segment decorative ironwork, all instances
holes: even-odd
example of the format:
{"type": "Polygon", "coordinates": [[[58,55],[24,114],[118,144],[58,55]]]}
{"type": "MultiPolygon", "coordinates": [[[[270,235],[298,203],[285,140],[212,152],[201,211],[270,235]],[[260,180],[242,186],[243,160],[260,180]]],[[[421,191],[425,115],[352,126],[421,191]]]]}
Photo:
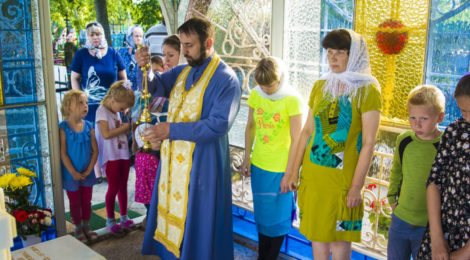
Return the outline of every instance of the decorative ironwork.
{"type": "Polygon", "coordinates": [[[217,44],[215,48],[220,57],[235,70],[243,89],[243,94],[248,94],[252,86],[253,78],[252,74],[256,63],[263,57],[270,55],[270,46],[271,40],[270,36],[271,28],[271,1],[267,0],[217,0],[212,2],[207,17],[216,27],[216,39],[220,39],[223,44],[217,44]]]}
{"type": "Polygon", "coordinates": [[[251,178],[240,175],[239,170],[243,162],[244,154],[244,149],[238,148],[231,146],[230,149],[231,166],[232,174],[232,203],[237,206],[241,208],[253,211],[253,201],[251,187],[251,178]]]}

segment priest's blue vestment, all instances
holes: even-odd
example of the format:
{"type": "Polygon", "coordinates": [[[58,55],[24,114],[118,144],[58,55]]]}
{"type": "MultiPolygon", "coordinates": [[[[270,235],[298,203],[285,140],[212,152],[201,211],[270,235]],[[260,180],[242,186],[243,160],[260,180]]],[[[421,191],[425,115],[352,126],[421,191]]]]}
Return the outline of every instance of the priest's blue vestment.
{"type": "MultiPolygon", "coordinates": [[[[221,259],[228,260],[233,259],[232,202],[230,163],[228,133],[239,109],[241,93],[241,87],[234,71],[221,60],[208,84],[204,94],[200,120],[193,122],[170,123],[170,141],[177,140],[183,140],[195,143],[189,180],[187,210],[184,234],[180,249],[180,259],[221,259]]],[[[154,254],[165,260],[170,259],[176,259],[175,255],[154,239],[158,212],[158,186],[161,170],[159,166],[148,216],[142,254],[154,254]]],[[[180,65],[165,73],[156,76],[149,84],[149,89],[153,96],[158,95],[168,97],[176,81],[178,76],[187,65],[180,65]]],[[[188,90],[198,81],[214,55],[211,55],[202,65],[191,68],[186,80],[185,89],[188,90]]]]}

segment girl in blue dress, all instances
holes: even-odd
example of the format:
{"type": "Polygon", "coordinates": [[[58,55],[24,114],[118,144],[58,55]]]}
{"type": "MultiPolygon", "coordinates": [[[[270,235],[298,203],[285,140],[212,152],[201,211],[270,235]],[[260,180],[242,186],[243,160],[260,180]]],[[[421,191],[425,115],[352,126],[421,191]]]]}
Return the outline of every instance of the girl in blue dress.
{"type": "Polygon", "coordinates": [[[72,222],[75,226],[75,234],[76,238],[83,242],[96,239],[98,235],[91,230],[88,224],[91,216],[91,210],[92,188],[96,181],[96,178],[93,169],[98,157],[98,148],[93,127],[91,123],[83,119],[88,114],[88,101],[85,92],[78,90],[71,90],[64,95],[61,107],[62,116],[66,119],[59,123],[60,149],[62,176],[63,185],[70,202],[70,214],[72,222]]]}

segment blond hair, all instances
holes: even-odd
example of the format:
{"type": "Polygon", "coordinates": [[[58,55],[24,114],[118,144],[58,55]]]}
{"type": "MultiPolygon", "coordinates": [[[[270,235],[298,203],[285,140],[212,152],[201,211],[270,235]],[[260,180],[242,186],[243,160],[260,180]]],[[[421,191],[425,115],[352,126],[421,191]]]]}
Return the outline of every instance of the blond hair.
{"type": "Polygon", "coordinates": [[[277,62],[273,57],[265,57],[260,60],[257,65],[254,71],[254,78],[258,85],[261,85],[265,86],[270,85],[275,82],[279,82],[281,73],[279,64],[277,62]]]}
{"type": "Polygon", "coordinates": [[[135,98],[134,93],[130,86],[128,88],[124,86],[126,81],[122,80],[113,83],[109,89],[106,95],[101,102],[102,106],[103,105],[111,100],[112,97],[116,102],[117,102],[126,104],[127,108],[130,108],[134,106],[135,98]]]}
{"type": "Polygon", "coordinates": [[[65,93],[65,94],[61,103],[61,107],[60,110],[63,118],[66,119],[67,119],[70,114],[69,113],[70,107],[72,103],[72,101],[75,101],[77,104],[79,101],[79,99],[81,95],[86,95],[84,91],[72,89],[65,93]]]}
{"type": "Polygon", "coordinates": [[[445,97],[443,93],[440,89],[433,85],[421,85],[416,87],[409,93],[407,101],[407,106],[414,105],[429,105],[433,106],[434,110],[437,114],[443,113],[445,109],[445,97]]]}

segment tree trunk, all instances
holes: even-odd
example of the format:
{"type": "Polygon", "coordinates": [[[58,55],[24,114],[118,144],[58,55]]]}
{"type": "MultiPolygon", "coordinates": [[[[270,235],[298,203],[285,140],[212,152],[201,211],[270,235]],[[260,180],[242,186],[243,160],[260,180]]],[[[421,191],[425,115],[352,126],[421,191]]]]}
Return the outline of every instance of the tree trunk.
{"type": "Polygon", "coordinates": [[[185,20],[187,20],[194,16],[201,16],[198,14],[206,15],[209,7],[211,3],[211,0],[190,0],[190,2],[188,8],[188,9],[185,20]]]}
{"type": "Polygon", "coordinates": [[[112,46],[111,36],[109,23],[107,11],[107,4],[106,0],[94,0],[95,6],[96,18],[99,23],[103,26],[104,31],[106,40],[107,40],[109,46],[112,46]]]}

